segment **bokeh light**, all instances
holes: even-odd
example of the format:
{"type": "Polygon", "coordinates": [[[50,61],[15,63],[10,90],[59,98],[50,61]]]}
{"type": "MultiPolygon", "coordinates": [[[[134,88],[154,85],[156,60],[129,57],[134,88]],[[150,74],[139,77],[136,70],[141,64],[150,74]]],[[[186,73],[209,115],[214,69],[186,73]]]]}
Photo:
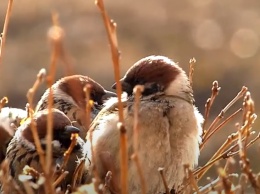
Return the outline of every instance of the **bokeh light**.
{"type": "Polygon", "coordinates": [[[234,33],[230,41],[230,47],[233,53],[237,56],[241,58],[246,58],[251,57],[255,55],[259,47],[259,38],[255,31],[254,31],[250,29],[245,29],[241,28],[234,33]]]}
{"type": "Polygon", "coordinates": [[[223,32],[221,26],[214,20],[208,19],[203,21],[199,24],[197,26],[194,30],[193,33],[193,38],[196,45],[201,48],[207,50],[211,50],[220,48],[223,44],[224,39],[223,32]]]}

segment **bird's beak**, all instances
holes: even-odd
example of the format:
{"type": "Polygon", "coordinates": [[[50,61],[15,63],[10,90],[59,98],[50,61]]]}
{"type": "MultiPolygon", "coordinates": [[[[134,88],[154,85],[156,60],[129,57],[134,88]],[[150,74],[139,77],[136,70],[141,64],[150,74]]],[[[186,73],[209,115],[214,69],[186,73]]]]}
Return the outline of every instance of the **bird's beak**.
{"type": "Polygon", "coordinates": [[[72,133],[79,133],[80,131],[80,129],[76,127],[68,125],[69,126],[65,126],[65,131],[63,132],[67,135],[71,136],[72,133]]]}
{"type": "Polygon", "coordinates": [[[102,101],[103,102],[107,100],[112,97],[117,97],[116,93],[109,91],[105,90],[105,94],[103,95],[101,99],[102,101]]]}
{"type": "MultiPolygon", "coordinates": [[[[129,83],[125,82],[123,78],[120,80],[120,82],[122,87],[122,91],[124,91],[129,94],[131,94],[133,89],[131,85],[129,83]]],[[[111,86],[113,88],[111,89],[116,89],[116,83],[115,83],[111,86]]]]}

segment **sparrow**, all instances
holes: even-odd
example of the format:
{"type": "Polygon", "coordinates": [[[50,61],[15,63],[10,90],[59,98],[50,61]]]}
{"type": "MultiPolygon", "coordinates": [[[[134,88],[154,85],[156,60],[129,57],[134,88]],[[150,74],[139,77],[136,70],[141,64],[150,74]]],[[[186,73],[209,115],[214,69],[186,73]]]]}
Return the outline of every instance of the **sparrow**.
{"type": "Polygon", "coordinates": [[[17,108],[5,107],[0,110],[0,163],[4,160],[7,146],[13,136],[15,132],[15,128],[10,125],[13,124],[14,124],[15,127],[19,127],[22,120],[27,117],[27,113],[25,110],[17,108]]]}
{"type": "MultiPolygon", "coordinates": [[[[122,86],[122,90],[127,93],[127,99],[123,101],[123,111],[124,121],[128,142],[128,193],[134,194],[141,193],[142,186],[137,169],[136,164],[131,158],[134,152],[133,137],[134,111],[134,87],[142,84],[144,89],[140,98],[138,114],[138,155],[146,187],[146,193],[156,193],[165,192],[165,188],[161,176],[158,171],[159,168],[163,168],[166,182],[169,188],[177,192],[182,184],[185,176],[184,169],[184,165],[188,165],[192,169],[198,164],[200,137],[202,130],[203,117],[194,105],[193,91],[188,78],[184,70],[177,64],[170,59],[164,56],[148,56],[138,61],[128,70],[120,81],[122,86]]],[[[93,121],[87,136],[87,141],[84,148],[92,162],[92,172],[94,169],[100,180],[104,181],[108,171],[112,172],[111,189],[112,193],[120,193],[120,161],[120,132],[117,126],[119,121],[118,102],[116,98],[111,98],[93,121]]],[[[116,88],[115,83],[112,88],[116,88]]]]}
{"type": "MultiPolygon", "coordinates": [[[[103,106],[103,104],[108,98],[116,96],[116,94],[112,92],[106,90],[98,83],[92,79],[86,76],[80,75],[73,75],[72,76],[68,76],[62,78],[52,85],[53,97],[54,105],[53,103],[53,108],[59,109],[61,111],[66,114],[71,121],[75,121],[74,125],[81,129],[80,134],[81,138],[85,139],[88,128],[86,125],[86,100],[84,88],[88,83],[91,87],[90,92],[90,98],[93,102],[92,110],[91,111],[91,116],[90,120],[93,120],[94,118],[103,106]]],[[[47,89],[37,104],[36,108],[36,112],[48,108],[48,97],[51,89],[47,89]]]]}
{"type": "MultiPolygon", "coordinates": [[[[39,155],[36,148],[33,136],[31,129],[31,124],[33,121],[35,122],[41,145],[42,149],[46,150],[47,143],[45,137],[47,133],[47,116],[49,113],[48,109],[45,109],[34,114],[32,119],[27,119],[16,131],[14,136],[8,146],[6,154],[6,159],[9,163],[10,174],[19,186],[23,189],[23,185],[19,179],[19,175],[24,174],[24,168],[27,164],[31,168],[35,170],[39,173],[43,173],[42,167],[39,160],[39,155]]],[[[52,155],[53,158],[52,163],[53,161],[52,167],[55,172],[56,167],[57,168],[61,167],[64,161],[64,154],[68,149],[71,143],[71,134],[78,134],[80,130],[72,125],[68,117],[62,112],[56,109],[52,109],[53,125],[52,155]]],[[[67,176],[62,181],[59,186],[63,189],[66,189],[67,185],[71,183],[73,174],[77,166],[78,159],[84,157],[83,149],[84,141],[79,137],[77,137],[76,144],[73,149],[69,157],[68,162],[64,170],[69,172],[67,176]]],[[[40,192],[43,188],[39,188],[40,192]]],[[[32,179],[33,182],[37,180],[32,179]]]]}

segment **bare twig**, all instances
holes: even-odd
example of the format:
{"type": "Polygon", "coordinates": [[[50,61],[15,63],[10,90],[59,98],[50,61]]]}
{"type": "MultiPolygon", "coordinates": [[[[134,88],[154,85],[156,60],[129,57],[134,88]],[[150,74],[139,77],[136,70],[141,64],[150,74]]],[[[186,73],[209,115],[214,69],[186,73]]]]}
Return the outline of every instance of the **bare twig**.
{"type": "Polygon", "coordinates": [[[82,178],[85,165],[85,160],[87,159],[83,158],[81,159],[80,160],[77,167],[76,168],[73,174],[72,182],[71,187],[73,192],[74,191],[77,185],[77,183],[81,183],[82,182],[82,178]]]}
{"type": "Polygon", "coordinates": [[[28,107],[32,110],[34,110],[34,106],[33,102],[35,94],[41,83],[43,83],[44,80],[46,76],[46,71],[43,67],[43,69],[41,69],[37,75],[37,78],[32,87],[32,88],[29,89],[27,93],[27,98],[30,106],[28,107]]]}
{"type": "Polygon", "coordinates": [[[65,179],[64,178],[70,173],[67,171],[63,171],[55,181],[54,180],[53,186],[54,188],[58,186],[61,181],[65,179]]]}
{"type": "Polygon", "coordinates": [[[164,169],[162,168],[158,168],[158,170],[160,174],[163,181],[163,186],[164,184],[166,194],[170,194],[169,188],[165,178],[164,171],[163,173],[164,169]]]}
{"type": "Polygon", "coordinates": [[[242,112],[242,110],[244,109],[240,108],[221,123],[209,133],[208,134],[203,140],[203,141],[200,145],[200,149],[201,151],[204,147],[207,141],[220,129],[235,117],[238,113],[242,112]]]}
{"type": "Polygon", "coordinates": [[[212,85],[212,87],[211,92],[212,90],[211,96],[207,101],[205,105],[205,109],[204,118],[205,120],[203,124],[203,132],[202,136],[204,139],[204,137],[207,132],[205,129],[206,123],[208,121],[209,113],[213,103],[221,88],[220,86],[219,88],[218,81],[214,81],[212,85]]]}
{"type": "Polygon", "coordinates": [[[139,114],[139,110],[140,98],[142,91],[143,93],[144,88],[143,86],[137,85],[134,89],[135,96],[134,111],[134,124],[133,131],[134,131],[133,135],[134,153],[132,156],[132,158],[134,161],[137,167],[137,171],[139,175],[141,181],[142,191],[143,194],[146,194],[146,184],[143,172],[141,166],[139,158],[138,148],[139,140],[138,142],[139,135],[138,120],[139,114]]]}
{"type": "Polygon", "coordinates": [[[127,145],[127,141],[126,130],[124,126],[121,122],[118,122],[117,126],[120,131],[120,144],[121,164],[121,189],[122,194],[124,194],[128,193],[128,160],[127,145]]]}
{"type": "Polygon", "coordinates": [[[0,111],[1,113],[1,109],[8,103],[8,98],[7,97],[3,97],[0,102],[0,111]]]}
{"type": "Polygon", "coordinates": [[[193,173],[192,172],[192,171],[189,166],[190,165],[184,165],[184,170],[188,180],[188,184],[189,182],[195,190],[197,194],[200,194],[199,188],[198,187],[197,182],[195,178],[193,173]]]}
{"type": "MultiPolygon", "coordinates": [[[[28,117],[31,121],[31,129],[33,137],[37,152],[39,155],[40,163],[44,173],[44,175],[46,171],[45,166],[45,158],[44,151],[41,145],[35,120],[33,120],[33,103],[35,94],[40,84],[41,83],[42,83],[46,74],[46,73],[45,69],[41,69],[37,75],[37,78],[34,84],[33,83],[33,87],[28,90],[27,95],[28,103],[26,107],[27,108],[28,116],[28,117]]],[[[45,189],[47,193],[47,186],[45,189]]]]}
{"type": "Polygon", "coordinates": [[[83,89],[85,93],[86,105],[86,111],[85,109],[86,115],[86,125],[88,131],[90,126],[91,120],[91,109],[93,105],[93,102],[90,97],[91,90],[91,86],[92,85],[88,84],[83,88],[85,89],[83,89]]]}
{"type": "Polygon", "coordinates": [[[0,65],[1,65],[3,53],[3,47],[4,49],[6,39],[8,26],[9,24],[11,13],[12,8],[13,0],[9,0],[8,3],[7,11],[6,13],[5,20],[3,28],[3,32],[1,33],[0,40],[0,65]]]}
{"type": "MultiPolygon", "coordinates": [[[[95,2],[98,7],[100,10],[106,29],[109,42],[111,50],[112,57],[114,68],[114,73],[116,84],[116,88],[118,99],[119,123],[120,122],[119,126],[124,126],[123,110],[123,106],[121,97],[122,91],[122,87],[120,81],[120,68],[119,61],[120,53],[118,49],[118,44],[116,32],[116,23],[112,20],[111,20],[106,12],[104,5],[103,0],[96,0],[95,2]]],[[[127,151],[128,153],[127,147],[127,143],[126,132],[121,132],[127,130],[123,127],[118,127],[125,130],[121,130],[120,140],[121,160],[120,164],[121,170],[121,192],[122,194],[126,194],[128,189],[128,184],[127,186],[128,178],[128,167],[127,169],[128,164],[127,151]]]]}
{"type": "Polygon", "coordinates": [[[226,194],[232,194],[235,192],[231,191],[231,185],[232,185],[226,174],[224,169],[220,168],[218,169],[218,173],[221,179],[222,183],[222,185],[226,194]]]}
{"type": "Polygon", "coordinates": [[[55,193],[54,192],[54,188],[50,181],[51,174],[53,173],[52,164],[52,144],[53,134],[52,130],[53,126],[53,118],[52,111],[51,111],[53,107],[53,95],[52,86],[54,82],[56,71],[57,60],[60,53],[59,46],[62,39],[63,35],[61,28],[59,26],[57,13],[56,15],[55,13],[52,15],[53,25],[48,32],[48,37],[51,41],[53,49],[52,50],[52,54],[49,69],[49,73],[46,80],[49,90],[48,100],[48,104],[47,108],[49,113],[47,116],[47,132],[46,139],[47,143],[46,156],[46,166],[45,164],[46,172],[46,177],[49,189],[51,192],[51,194],[55,193]]]}
{"type": "Polygon", "coordinates": [[[61,169],[65,169],[71,153],[72,152],[74,148],[77,143],[78,134],[77,133],[73,133],[72,135],[71,133],[71,143],[68,149],[64,154],[64,158],[63,162],[61,166],[61,169]]]}
{"type": "Polygon", "coordinates": [[[230,107],[246,94],[246,93],[248,89],[247,87],[243,86],[239,93],[223,108],[219,114],[214,120],[209,127],[203,137],[203,139],[208,137],[207,136],[215,126],[224,116],[224,115],[230,107]]]}

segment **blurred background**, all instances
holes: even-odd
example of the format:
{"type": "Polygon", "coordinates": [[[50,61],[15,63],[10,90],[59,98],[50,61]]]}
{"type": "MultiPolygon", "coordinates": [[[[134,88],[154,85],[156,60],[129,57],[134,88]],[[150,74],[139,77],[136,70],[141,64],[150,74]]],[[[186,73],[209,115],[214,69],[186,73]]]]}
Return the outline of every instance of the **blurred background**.
{"type": "MultiPolygon", "coordinates": [[[[225,1],[203,0],[184,0],[180,1],[164,0],[148,0],[135,1],[131,0],[117,1],[110,1],[106,0],[105,4],[110,17],[116,21],[119,46],[121,53],[121,71],[122,75],[132,64],[143,57],[150,55],[164,55],[179,63],[182,68],[187,72],[189,71],[189,60],[194,57],[196,61],[195,72],[193,82],[194,93],[198,109],[204,114],[204,105],[211,93],[212,81],[218,80],[221,90],[212,108],[210,121],[214,119],[225,105],[238,93],[243,86],[248,86],[256,105],[256,112],[259,113],[259,108],[258,100],[260,96],[259,62],[260,58],[259,52],[260,40],[260,0],[233,0],[225,1]]],[[[87,75],[96,80],[109,90],[114,81],[113,69],[109,45],[103,22],[98,9],[93,1],[73,0],[46,0],[42,1],[26,0],[14,1],[2,62],[0,66],[0,98],[6,95],[9,99],[8,106],[24,108],[27,101],[26,94],[35,81],[38,71],[42,68],[48,69],[50,62],[51,47],[47,37],[47,33],[52,23],[51,16],[53,12],[59,13],[59,21],[65,32],[64,45],[75,73],[87,75]]],[[[231,132],[235,131],[234,123],[242,120],[238,117],[223,129],[209,142],[201,155],[200,164],[202,166],[224,141],[231,132]]],[[[259,172],[260,168],[259,162],[259,142],[248,152],[254,171],[259,172]]],[[[0,2],[0,26],[3,26],[8,0],[0,2]]],[[[56,80],[64,75],[64,67],[59,63],[56,80]]],[[[38,89],[35,103],[39,98],[46,88],[45,84],[38,89]]],[[[225,115],[227,116],[242,105],[242,99],[225,115]]],[[[212,168],[208,175],[215,178],[216,168],[212,168]]],[[[260,122],[256,121],[254,130],[259,131],[260,122]]]]}

